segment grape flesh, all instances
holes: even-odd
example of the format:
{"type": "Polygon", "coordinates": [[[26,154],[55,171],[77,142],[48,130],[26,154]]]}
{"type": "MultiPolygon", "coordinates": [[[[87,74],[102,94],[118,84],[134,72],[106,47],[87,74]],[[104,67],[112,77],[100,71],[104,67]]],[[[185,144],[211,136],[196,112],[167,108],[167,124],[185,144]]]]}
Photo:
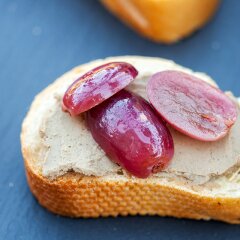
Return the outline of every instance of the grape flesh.
{"type": "Polygon", "coordinates": [[[230,128],[235,122],[238,114],[236,104],[225,94],[219,89],[214,87],[200,79],[192,75],[178,71],[164,71],[155,74],[151,77],[147,85],[147,94],[150,102],[158,113],[166,122],[179,131],[193,138],[204,141],[215,141],[225,136],[228,132],[230,128]]]}
{"type": "Polygon", "coordinates": [[[141,97],[125,90],[122,90],[104,102],[88,111],[86,114],[87,123],[92,135],[95,140],[110,158],[114,162],[121,166],[134,176],[141,178],[146,178],[153,173],[159,172],[167,167],[174,154],[174,149],[173,140],[171,135],[165,124],[158,115],[147,102],[141,97]]]}
{"type": "Polygon", "coordinates": [[[113,95],[124,88],[134,80],[138,73],[138,72],[131,64],[124,62],[112,62],[100,66],[91,70],[73,82],[71,86],[67,90],[63,98],[63,110],[69,112],[73,116],[75,116],[90,109],[95,106],[99,104],[113,95]]]}

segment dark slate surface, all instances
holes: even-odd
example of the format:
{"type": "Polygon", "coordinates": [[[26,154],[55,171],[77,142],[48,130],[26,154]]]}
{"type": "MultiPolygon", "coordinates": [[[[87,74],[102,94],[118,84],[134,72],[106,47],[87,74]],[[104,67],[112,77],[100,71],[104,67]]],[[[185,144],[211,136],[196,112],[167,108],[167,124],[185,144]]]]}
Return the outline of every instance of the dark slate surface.
{"type": "Polygon", "coordinates": [[[239,77],[240,73],[240,30],[239,26],[240,18],[240,4],[239,0],[224,1],[215,19],[202,30],[198,32],[191,37],[173,46],[158,45],[140,37],[124,26],[101,7],[97,1],[91,0],[0,0],[0,76],[1,86],[0,101],[1,105],[0,118],[0,133],[1,139],[0,152],[1,156],[0,165],[0,239],[36,239],[161,239],[240,239],[240,226],[233,226],[218,222],[212,222],[184,220],[179,220],[172,218],[148,217],[137,217],[97,219],[84,219],[74,220],[53,215],[38,205],[29,190],[26,182],[20,149],[19,136],[21,122],[35,94],[49,84],[57,77],[74,66],[96,58],[100,58],[112,55],[123,55],[128,54],[156,56],[170,58],[181,64],[196,70],[206,72],[215,78],[224,90],[231,89],[236,95],[240,95],[239,77]]]}

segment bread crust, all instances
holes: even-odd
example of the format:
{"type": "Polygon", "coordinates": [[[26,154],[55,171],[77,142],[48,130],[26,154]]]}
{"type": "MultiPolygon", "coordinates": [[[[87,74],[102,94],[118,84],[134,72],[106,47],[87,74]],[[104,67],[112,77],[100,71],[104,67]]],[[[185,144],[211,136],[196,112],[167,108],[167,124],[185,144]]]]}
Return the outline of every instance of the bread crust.
{"type": "Polygon", "coordinates": [[[129,215],[148,215],[171,216],[179,218],[201,219],[208,220],[213,219],[236,224],[240,224],[240,199],[226,198],[214,198],[192,193],[168,186],[152,183],[145,184],[138,181],[105,181],[95,177],[79,176],[76,179],[76,173],[69,173],[64,176],[52,181],[34,172],[25,160],[26,175],[28,183],[32,192],[42,206],[46,208],[53,213],[70,217],[79,217],[92,218],[113,216],[114,217],[120,215],[124,216],[129,215]]]}
{"type": "Polygon", "coordinates": [[[215,12],[219,4],[220,0],[163,0],[121,0],[100,0],[107,9],[118,17],[124,22],[142,35],[157,42],[169,43],[173,43],[190,34],[201,27],[208,22],[215,12]]]}
{"type": "MultiPolygon", "coordinates": [[[[21,137],[22,151],[24,160],[27,179],[30,189],[41,205],[56,214],[72,217],[98,217],[136,215],[145,215],[173,216],[179,218],[203,219],[207,220],[212,219],[224,221],[230,223],[240,223],[240,198],[228,197],[216,197],[198,192],[194,192],[189,189],[184,190],[177,185],[169,184],[163,184],[161,181],[157,182],[153,182],[135,178],[126,178],[110,179],[102,177],[85,176],[78,173],[70,172],[54,180],[50,180],[42,175],[40,170],[36,168],[35,164],[37,160],[31,148],[26,144],[27,140],[27,136],[26,132],[27,128],[26,123],[22,130],[21,137]]],[[[40,103],[39,99],[46,96],[46,94],[50,94],[55,85],[51,85],[38,96],[38,101],[34,102],[36,108],[40,103]]],[[[73,71],[80,71],[81,68],[89,65],[87,64],[74,69],[73,71]]]]}

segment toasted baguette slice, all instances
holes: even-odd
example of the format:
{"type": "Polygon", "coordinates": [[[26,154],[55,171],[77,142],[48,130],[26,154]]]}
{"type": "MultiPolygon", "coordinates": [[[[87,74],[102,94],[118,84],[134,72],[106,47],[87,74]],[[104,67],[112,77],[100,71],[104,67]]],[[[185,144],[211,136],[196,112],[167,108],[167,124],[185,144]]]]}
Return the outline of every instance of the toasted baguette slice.
{"type": "Polygon", "coordinates": [[[166,43],[173,43],[187,36],[204,25],[214,14],[219,4],[219,0],[148,0],[100,0],[106,7],[106,8],[118,17],[124,22],[143,35],[154,41],[166,43]]]}
{"type": "Polygon", "coordinates": [[[217,186],[209,184],[205,186],[196,186],[192,183],[181,183],[177,179],[169,181],[163,178],[158,178],[140,179],[116,174],[99,177],[93,176],[89,176],[75,172],[68,172],[63,175],[53,179],[43,176],[42,171],[43,160],[39,156],[39,149],[33,149],[34,141],[40,141],[37,139],[33,139],[32,134],[39,122],[43,118],[41,109],[48,107],[42,104],[47,97],[54,94],[56,88],[77,73],[83,73],[88,69],[101,64],[112,61],[127,61],[133,64],[141,63],[147,66],[151,66],[151,62],[155,61],[160,64],[166,63],[172,66],[173,62],[166,60],[156,58],[138,57],[115,57],[97,61],[77,67],[61,77],[54,83],[41,92],[35,99],[27,116],[24,121],[21,136],[22,151],[24,159],[28,184],[32,192],[42,206],[54,213],[71,217],[90,217],[128,215],[149,215],[172,216],[180,218],[205,219],[206,220],[212,219],[219,220],[231,223],[240,223],[240,196],[238,171],[233,172],[230,179],[225,176],[219,179],[217,186]]]}

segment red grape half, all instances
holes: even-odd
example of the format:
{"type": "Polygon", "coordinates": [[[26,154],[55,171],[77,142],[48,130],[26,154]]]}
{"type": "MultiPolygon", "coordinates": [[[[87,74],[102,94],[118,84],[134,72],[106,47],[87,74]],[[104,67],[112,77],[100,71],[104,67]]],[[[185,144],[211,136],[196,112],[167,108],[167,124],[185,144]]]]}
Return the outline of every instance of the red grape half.
{"type": "Polygon", "coordinates": [[[91,70],[76,80],[67,90],[63,98],[63,110],[67,111],[73,116],[77,115],[90,109],[99,104],[113,95],[124,88],[134,80],[138,73],[138,72],[131,64],[124,62],[112,62],[100,66],[91,70]]]}
{"type": "Polygon", "coordinates": [[[152,173],[158,172],[166,168],[173,156],[174,150],[173,140],[171,135],[165,124],[158,115],[146,101],[141,97],[125,90],[124,89],[107,100],[87,112],[87,123],[94,139],[112,160],[120,165],[133,175],[142,178],[146,178],[152,173]]]}
{"type": "Polygon", "coordinates": [[[200,79],[192,75],[178,71],[164,71],[154,74],[149,81],[147,87],[147,94],[150,101],[153,106],[163,119],[173,127],[183,133],[193,138],[204,141],[215,141],[225,136],[228,132],[230,128],[235,122],[237,118],[237,111],[236,104],[226,95],[219,89],[214,87],[200,79]]]}

